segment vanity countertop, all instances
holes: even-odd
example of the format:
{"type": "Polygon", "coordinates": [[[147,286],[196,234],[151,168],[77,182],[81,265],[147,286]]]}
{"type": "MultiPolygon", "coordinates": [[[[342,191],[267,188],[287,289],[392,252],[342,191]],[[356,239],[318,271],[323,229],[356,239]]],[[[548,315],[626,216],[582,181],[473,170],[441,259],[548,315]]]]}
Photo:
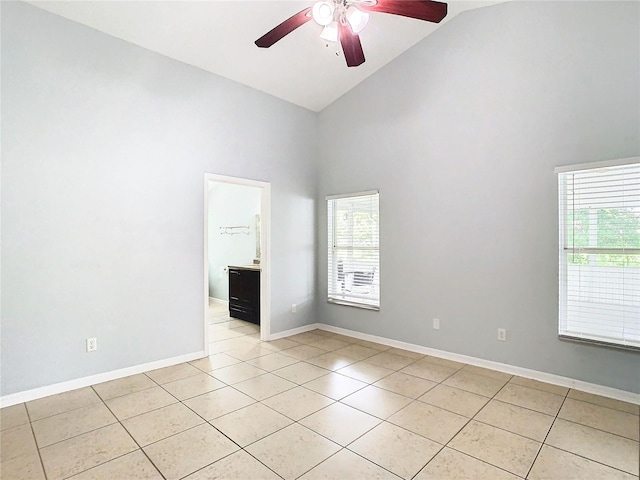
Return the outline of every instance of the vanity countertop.
{"type": "Polygon", "coordinates": [[[251,270],[260,271],[261,269],[261,265],[229,265],[228,268],[240,269],[245,270],[251,270]]]}

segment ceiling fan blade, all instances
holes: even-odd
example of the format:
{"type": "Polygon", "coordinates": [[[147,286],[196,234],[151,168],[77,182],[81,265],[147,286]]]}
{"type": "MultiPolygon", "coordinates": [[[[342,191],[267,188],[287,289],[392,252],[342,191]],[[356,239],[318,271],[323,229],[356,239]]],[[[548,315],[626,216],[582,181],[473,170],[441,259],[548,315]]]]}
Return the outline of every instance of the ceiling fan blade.
{"type": "Polygon", "coordinates": [[[365,62],[364,52],[358,35],[352,32],[350,27],[339,22],[338,21],[339,33],[339,38],[348,67],[353,67],[358,66],[365,62]]]}
{"type": "Polygon", "coordinates": [[[392,14],[438,23],[447,15],[447,4],[441,2],[429,0],[377,0],[377,4],[372,6],[364,4],[359,4],[358,8],[362,10],[392,14]]]}
{"type": "Polygon", "coordinates": [[[308,7],[289,18],[277,26],[255,41],[255,44],[259,47],[264,48],[268,48],[277,42],[297,28],[311,20],[312,17],[307,14],[311,11],[311,7],[308,7]]]}

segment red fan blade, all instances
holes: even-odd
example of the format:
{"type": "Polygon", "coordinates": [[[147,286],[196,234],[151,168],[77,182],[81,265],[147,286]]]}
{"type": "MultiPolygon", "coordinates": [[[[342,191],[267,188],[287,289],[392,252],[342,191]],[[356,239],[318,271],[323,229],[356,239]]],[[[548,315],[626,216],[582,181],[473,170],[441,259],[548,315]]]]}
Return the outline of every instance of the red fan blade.
{"type": "Polygon", "coordinates": [[[353,33],[350,27],[339,22],[338,21],[339,31],[339,40],[341,44],[348,67],[353,67],[358,66],[365,62],[365,59],[361,43],[358,35],[353,33]]]}
{"type": "Polygon", "coordinates": [[[447,4],[441,2],[429,0],[377,0],[377,4],[372,6],[368,6],[364,4],[358,4],[358,8],[364,11],[368,11],[392,14],[438,23],[447,15],[447,4]]]}
{"type": "Polygon", "coordinates": [[[294,15],[280,24],[254,42],[259,47],[264,48],[268,48],[277,42],[297,28],[309,21],[312,17],[307,15],[311,10],[311,6],[294,15]]]}

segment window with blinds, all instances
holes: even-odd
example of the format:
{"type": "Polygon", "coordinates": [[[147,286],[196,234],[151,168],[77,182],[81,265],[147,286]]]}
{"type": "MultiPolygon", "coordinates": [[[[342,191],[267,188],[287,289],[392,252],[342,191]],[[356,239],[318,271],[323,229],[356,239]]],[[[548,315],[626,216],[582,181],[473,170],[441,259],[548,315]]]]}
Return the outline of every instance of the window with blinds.
{"type": "Polygon", "coordinates": [[[632,349],[640,349],[640,157],[636,158],[557,168],[559,191],[559,335],[566,338],[577,339],[632,349]]]}
{"type": "Polygon", "coordinates": [[[371,191],[347,195],[327,196],[328,218],[328,302],[379,310],[380,301],[379,288],[380,283],[379,258],[379,195],[377,191],[371,191]]]}

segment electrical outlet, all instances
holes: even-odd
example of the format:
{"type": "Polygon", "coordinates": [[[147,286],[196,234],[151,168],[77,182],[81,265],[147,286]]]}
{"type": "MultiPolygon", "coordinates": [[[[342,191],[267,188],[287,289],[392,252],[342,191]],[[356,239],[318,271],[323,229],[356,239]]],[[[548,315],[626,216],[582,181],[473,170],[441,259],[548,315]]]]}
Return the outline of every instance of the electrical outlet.
{"type": "Polygon", "coordinates": [[[440,320],[437,318],[433,318],[433,329],[437,329],[436,330],[440,329],[440,320]]]}
{"type": "Polygon", "coordinates": [[[506,329],[498,329],[498,340],[501,341],[505,341],[507,340],[506,335],[506,329]]]}
{"type": "Polygon", "coordinates": [[[296,304],[292,304],[291,307],[291,311],[292,313],[296,313],[297,309],[297,305],[296,304]]]}
{"type": "Polygon", "coordinates": [[[95,338],[87,338],[86,341],[86,351],[88,352],[92,352],[97,350],[97,338],[93,337],[95,338]]]}

